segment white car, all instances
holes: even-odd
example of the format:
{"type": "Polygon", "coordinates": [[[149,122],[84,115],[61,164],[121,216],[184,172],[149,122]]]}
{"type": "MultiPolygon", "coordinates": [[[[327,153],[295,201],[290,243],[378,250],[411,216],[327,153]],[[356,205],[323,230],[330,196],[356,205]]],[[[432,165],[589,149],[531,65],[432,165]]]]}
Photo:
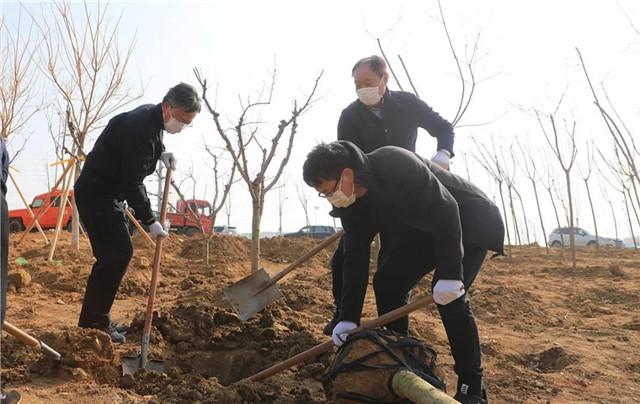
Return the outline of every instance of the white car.
{"type": "MultiPolygon", "coordinates": [[[[594,246],[598,244],[602,246],[623,247],[623,241],[611,238],[601,237],[596,238],[596,236],[590,234],[583,229],[574,227],[575,243],[577,247],[594,246]]],[[[566,246],[570,246],[570,227],[556,228],[549,236],[549,245],[555,247],[566,246]]]]}
{"type": "Polygon", "coordinates": [[[214,226],[214,232],[216,233],[232,235],[238,235],[237,227],[225,225],[221,225],[219,226],[214,226]]]}

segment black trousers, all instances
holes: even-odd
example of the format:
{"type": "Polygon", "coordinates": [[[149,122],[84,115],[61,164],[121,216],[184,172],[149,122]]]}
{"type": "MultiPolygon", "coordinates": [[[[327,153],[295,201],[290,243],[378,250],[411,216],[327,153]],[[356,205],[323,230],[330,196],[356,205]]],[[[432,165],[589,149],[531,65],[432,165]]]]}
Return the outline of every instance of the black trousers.
{"type": "MultiPolygon", "coordinates": [[[[382,315],[408,303],[411,291],[422,278],[434,269],[434,250],[431,243],[423,238],[417,237],[395,240],[386,239],[381,233],[381,247],[378,259],[378,267],[373,279],[373,287],[375,292],[378,315],[382,315]]],[[[469,384],[479,383],[482,377],[481,356],[479,337],[476,322],[470,307],[468,291],[479,271],[487,253],[487,249],[471,246],[464,246],[463,266],[465,295],[446,305],[437,305],[448,338],[455,364],[455,371],[459,379],[469,384]]],[[[331,262],[333,277],[333,293],[338,313],[342,287],[342,253],[343,241],[341,240],[331,262]]],[[[402,333],[408,333],[409,320],[406,316],[387,325],[388,329],[402,333]]],[[[434,276],[432,286],[439,280],[434,276]]]]}
{"type": "Polygon", "coordinates": [[[121,281],[126,271],[133,253],[133,249],[129,233],[126,225],[123,204],[112,198],[93,198],[89,192],[84,192],[76,187],[75,196],[81,220],[90,240],[94,256],[96,260],[88,279],[78,325],[82,327],[91,327],[105,329],[110,325],[110,311],[121,281]]]}
{"type": "Polygon", "coordinates": [[[4,194],[0,192],[0,255],[0,328],[4,321],[6,315],[7,301],[8,273],[8,257],[9,235],[9,229],[8,206],[4,194]]]}

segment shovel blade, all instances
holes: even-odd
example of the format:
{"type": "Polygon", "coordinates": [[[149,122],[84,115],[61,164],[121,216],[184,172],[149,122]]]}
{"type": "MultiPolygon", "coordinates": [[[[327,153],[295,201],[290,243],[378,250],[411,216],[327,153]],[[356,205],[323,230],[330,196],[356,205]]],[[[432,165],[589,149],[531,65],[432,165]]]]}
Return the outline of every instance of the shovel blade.
{"type": "MultiPolygon", "coordinates": [[[[122,371],[123,375],[132,375],[141,369],[141,355],[133,357],[129,356],[121,358],[122,366],[122,371]]],[[[144,369],[155,372],[160,373],[164,373],[164,361],[158,360],[147,360],[144,369]]]]}
{"type": "Polygon", "coordinates": [[[277,285],[273,285],[256,294],[271,278],[264,269],[260,270],[249,275],[224,290],[225,297],[234,311],[243,322],[251,318],[257,313],[267,306],[283,296],[277,285]]]}

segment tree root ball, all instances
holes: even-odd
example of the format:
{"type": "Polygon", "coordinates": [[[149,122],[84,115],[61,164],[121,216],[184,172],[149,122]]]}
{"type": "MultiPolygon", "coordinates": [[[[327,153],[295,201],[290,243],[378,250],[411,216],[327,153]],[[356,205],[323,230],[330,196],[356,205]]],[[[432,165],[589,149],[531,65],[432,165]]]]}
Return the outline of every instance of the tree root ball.
{"type": "MultiPolygon", "coordinates": [[[[325,386],[328,397],[336,403],[353,403],[350,399],[344,397],[345,393],[364,395],[377,400],[393,402],[405,402],[393,393],[390,386],[390,379],[399,368],[404,368],[393,355],[384,348],[377,342],[364,338],[351,338],[337,354],[329,372],[330,376],[325,386]],[[354,362],[359,363],[354,367],[354,362]]],[[[403,359],[408,352],[416,357],[421,357],[420,348],[403,346],[402,348],[394,347],[393,343],[399,338],[393,335],[385,341],[390,350],[403,359]]],[[[425,367],[435,366],[435,359],[427,350],[425,361],[425,367]]],[[[443,373],[436,366],[435,374],[443,381],[443,373]]]]}

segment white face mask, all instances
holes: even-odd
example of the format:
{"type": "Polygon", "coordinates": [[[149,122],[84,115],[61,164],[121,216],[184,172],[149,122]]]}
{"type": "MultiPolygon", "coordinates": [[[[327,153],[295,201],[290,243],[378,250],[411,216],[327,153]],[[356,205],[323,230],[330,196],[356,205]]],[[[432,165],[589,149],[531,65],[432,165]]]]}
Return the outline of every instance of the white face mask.
{"type": "Polygon", "coordinates": [[[373,87],[366,87],[358,89],[356,91],[358,98],[362,103],[368,106],[373,106],[379,103],[382,97],[382,95],[379,88],[382,83],[382,78],[378,85],[373,87]]]}
{"type": "Polygon", "coordinates": [[[187,124],[177,120],[173,115],[170,111],[171,115],[171,116],[168,121],[164,123],[165,131],[169,133],[174,134],[179,132],[183,130],[187,125],[187,124]]]}
{"type": "Polygon", "coordinates": [[[355,193],[355,185],[352,186],[352,192],[350,196],[348,196],[340,189],[342,178],[341,176],[337,186],[337,190],[330,195],[327,196],[327,200],[334,206],[337,208],[345,208],[351,205],[355,202],[356,198],[355,193]]]}

